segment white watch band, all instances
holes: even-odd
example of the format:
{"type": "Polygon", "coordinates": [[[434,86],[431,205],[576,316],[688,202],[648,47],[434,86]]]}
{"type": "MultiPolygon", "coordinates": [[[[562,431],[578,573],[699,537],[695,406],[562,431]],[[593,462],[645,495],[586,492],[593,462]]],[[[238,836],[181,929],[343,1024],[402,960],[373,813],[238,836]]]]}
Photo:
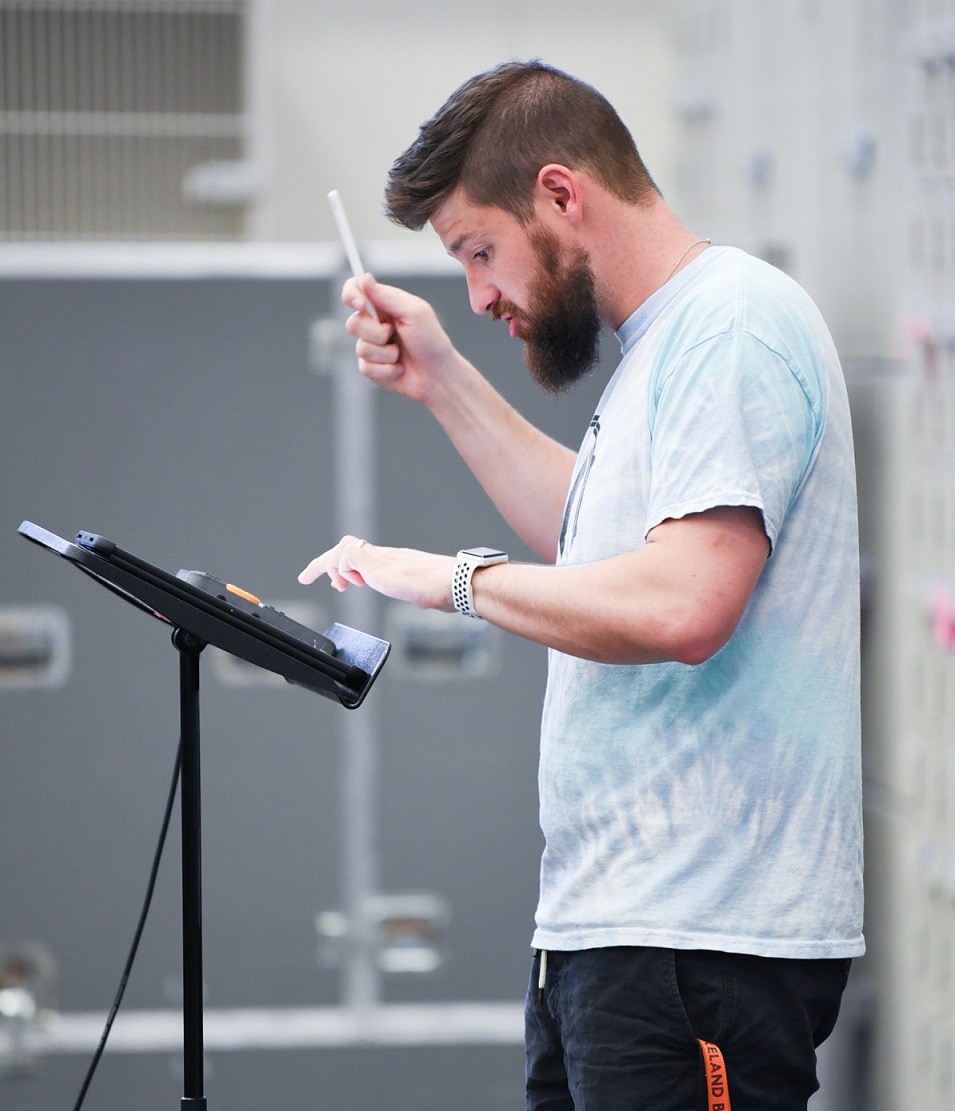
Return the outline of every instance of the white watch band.
{"type": "Polygon", "coordinates": [[[457,560],[452,579],[452,599],[456,610],[466,616],[480,620],[481,616],[474,607],[472,580],[475,570],[481,567],[508,562],[507,554],[496,549],[479,547],[458,551],[457,560]]]}

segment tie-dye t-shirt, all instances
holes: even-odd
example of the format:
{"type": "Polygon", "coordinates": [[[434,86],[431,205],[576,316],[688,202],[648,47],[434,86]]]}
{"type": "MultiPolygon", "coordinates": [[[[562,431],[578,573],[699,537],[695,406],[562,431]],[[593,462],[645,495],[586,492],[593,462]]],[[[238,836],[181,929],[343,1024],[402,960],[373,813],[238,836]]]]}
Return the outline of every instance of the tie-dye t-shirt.
{"type": "Polygon", "coordinates": [[[732,247],[712,247],[654,294],[617,332],[624,355],[585,435],[567,505],[558,563],[583,563],[643,547],[648,532],[661,521],[723,505],[750,505],[761,510],[772,551],[739,626],[724,648],[703,664],[605,665],[551,651],[542,729],[540,776],[541,824],[545,837],[535,947],[560,950],[620,945],[702,948],[793,958],[842,958],[862,953],[862,854],[859,685],[859,577],[855,480],[848,401],[836,351],[824,322],[805,292],[784,274],[732,247]]]}

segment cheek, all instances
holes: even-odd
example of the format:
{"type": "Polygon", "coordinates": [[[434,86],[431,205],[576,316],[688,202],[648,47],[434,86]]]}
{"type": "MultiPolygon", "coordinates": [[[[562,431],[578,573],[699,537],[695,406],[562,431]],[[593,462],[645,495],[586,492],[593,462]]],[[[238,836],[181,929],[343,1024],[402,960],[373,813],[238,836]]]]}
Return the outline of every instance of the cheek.
{"type": "Polygon", "coordinates": [[[523,313],[532,316],[537,315],[546,304],[546,295],[547,283],[538,266],[534,270],[531,279],[525,279],[515,287],[517,304],[520,305],[523,313]]]}

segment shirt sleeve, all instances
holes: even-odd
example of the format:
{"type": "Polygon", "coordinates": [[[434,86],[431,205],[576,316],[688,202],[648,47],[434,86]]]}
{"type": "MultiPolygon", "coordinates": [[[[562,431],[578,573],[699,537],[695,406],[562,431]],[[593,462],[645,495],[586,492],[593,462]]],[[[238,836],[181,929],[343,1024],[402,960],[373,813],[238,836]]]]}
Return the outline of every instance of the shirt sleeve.
{"type": "Polygon", "coordinates": [[[823,398],[805,373],[796,374],[782,357],[761,340],[744,331],[732,331],[709,339],[686,352],[672,367],[661,367],[651,393],[649,411],[652,473],[646,532],[665,520],[725,505],[756,507],[761,511],[770,545],[773,550],[788,509],[810,469],[823,427],[823,398]]]}

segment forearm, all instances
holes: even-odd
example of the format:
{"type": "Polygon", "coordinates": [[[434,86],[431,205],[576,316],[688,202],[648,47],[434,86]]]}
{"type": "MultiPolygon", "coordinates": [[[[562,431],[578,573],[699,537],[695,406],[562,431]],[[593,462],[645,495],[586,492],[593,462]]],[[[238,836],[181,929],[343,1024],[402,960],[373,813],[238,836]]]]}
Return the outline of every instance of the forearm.
{"type": "Polygon", "coordinates": [[[470,363],[460,357],[454,373],[443,377],[428,401],[428,407],[504,518],[521,539],[546,562],[554,561],[565,499],[568,491],[575,460],[574,453],[548,436],[521,416],[470,363]]]}
{"type": "Polygon", "coordinates": [[[642,664],[675,661],[698,664],[720,646],[704,641],[705,630],[698,601],[678,594],[665,577],[648,573],[638,553],[588,565],[564,567],[514,564],[483,569],[474,575],[472,585],[475,607],[486,620],[512,633],[567,654],[603,663],[642,664]],[[621,581],[631,584],[620,590],[621,581]]]}
{"type": "Polygon", "coordinates": [[[711,657],[729,640],[741,620],[770,550],[759,511],[747,506],[717,508],[676,520],[667,520],[650,532],[645,547],[589,564],[545,568],[525,565],[490,566],[475,573],[472,584],[475,608],[484,618],[518,635],[575,656],[607,663],[636,664],[674,661],[696,665],[711,657]]]}

